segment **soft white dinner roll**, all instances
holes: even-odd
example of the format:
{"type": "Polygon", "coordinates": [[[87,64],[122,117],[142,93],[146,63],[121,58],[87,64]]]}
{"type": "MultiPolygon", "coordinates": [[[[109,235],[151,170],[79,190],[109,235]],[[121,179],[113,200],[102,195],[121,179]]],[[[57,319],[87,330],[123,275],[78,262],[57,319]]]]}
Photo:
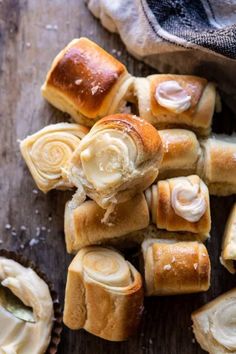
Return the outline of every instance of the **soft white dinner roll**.
{"type": "Polygon", "coordinates": [[[118,203],[126,201],[147,188],[153,183],[157,176],[163,155],[162,141],[157,131],[153,126],[137,116],[126,114],[117,114],[105,117],[97,122],[86,136],[81,142],[72,156],[68,172],[69,179],[78,187],[82,186],[88,196],[95,201],[102,207],[106,209],[113,206],[118,203]]]}
{"type": "Polygon", "coordinates": [[[236,288],[223,294],[196,311],[192,315],[193,327],[193,331],[198,342],[203,349],[211,354],[231,354],[236,353],[236,335],[235,337],[236,329],[236,288]]]}
{"type": "Polygon", "coordinates": [[[232,274],[236,272],[234,261],[236,261],[236,203],[235,203],[228,218],[223,237],[222,244],[222,250],[220,259],[223,266],[224,265],[228,270],[228,271],[232,273],[232,274]]]}
{"type": "Polygon", "coordinates": [[[60,123],[47,126],[34,134],[27,137],[20,142],[21,153],[31,173],[33,178],[39,189],[45,193],[52,189],[67,189],[72,187],[73,185],[68,179],[64,172],[64,171],[73,153],[79,145],[80,141],[88,132],[88,128],[78,124],[60,123]]]}
{"type": "Polygon", "coordinates": [[[143,295],[142,280],[141,276],[138,272],[121,254],[114,250],[107,248],[94,246],[81,249],[73,260],[69,267],[66,287],[64,317],[64,323],[73,330],[82,328],[95,335],[111,341],[122,341],[126,339],[135,332],[140,322],[141,315],[143,310],[143,295]]]}

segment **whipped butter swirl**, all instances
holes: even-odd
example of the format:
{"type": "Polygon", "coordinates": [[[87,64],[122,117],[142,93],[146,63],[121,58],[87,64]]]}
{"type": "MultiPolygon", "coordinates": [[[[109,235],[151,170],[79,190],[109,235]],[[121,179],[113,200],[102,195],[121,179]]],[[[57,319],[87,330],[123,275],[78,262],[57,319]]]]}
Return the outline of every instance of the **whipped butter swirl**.
{"type": "Polygon", "coordinates": [[[191,96],[189,96],[187,92],[177,81],[171,80],[170,81],[166,81],[159,84],[156,89],[155,96],[155,97],[157,101],[161,106],[166,108],[176,113],[180,113],[185,111],[188,110],[191,105],[191,96]]]}
{"type": "Polygon", "coordinates": [[[85,138],[80,146],[81,150],[80,156],[84,174],[87,180],[98,190],[102,190],[105,188],[121,184],[124,178],[131,173],[135,167],[135,163],[137,155],[137,148],[131,137],[127,133],[112,129],[108,130],[105,130],[89,137],[89,141],[85,138]]]}
{"type": "Polygon", "coordinates": [[[172,191],[171,198],[171,203],[174,210],[176,214],[180,216],[186,220],[190,222],[195,222],[199,221],[202,216],[203,216],[205,212],[207,207],[205,199],[199,184],[192,184],[189,180],[183,179],[174,186],[172,191]]]}
{"type": "Polygon", "coordinates": [[[7,311],[4,307],[0,306],[0,354],[41,354],[45,353],[50,341],[51,332],[53,320],[53,305],[49,290],[47,285],[32,269],[24,267],[12,260],[0,257],[0,281],[2,286],[7,288],[27,306],[32,308],[35,323],[25,321],[17,318],[12,313],[7,311]]]}
{"type": "Polygon", "coordinates": [[[235,298],[231,298],[233,299],[228,299],[228,301],[223,303],[222,306],[218,307],[212,316],[210,323],[214,323],[210,329],[212,335],[216,341],[229,350],[235,352],[236,348],[236,313],[235,298]]]}

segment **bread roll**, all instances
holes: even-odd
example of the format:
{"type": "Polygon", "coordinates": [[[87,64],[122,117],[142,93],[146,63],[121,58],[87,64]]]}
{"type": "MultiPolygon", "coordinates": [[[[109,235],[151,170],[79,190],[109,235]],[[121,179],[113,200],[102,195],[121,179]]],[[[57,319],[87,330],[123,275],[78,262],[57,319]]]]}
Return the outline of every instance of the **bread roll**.
{"type": "Polygon", "coordinates": [[[199,166],[199,170],[198,174],[204,176],[202,177],[209,188],[210,194],[224,196],[236,193],[236,136],[235,134],[231,136],[221,135],[215,135],[210,138],[206,140],[202,140],[201,144],[203,151],[203,157],[200,161],[199,166]]]}
{"type": "Polygon", "coordinates": [[[136,331],[143,309],[143,297],[142,280],[140,275],[134,267],[128,262],[117,252],[107,248],[97,247],[94,246],[81,249],[73,260],[69,267],[67,279],[65,299],[64,318],[64,323],[71,329],[78,329],[82,328],[95,335],[111,341],[121,341],[125,340],[136,331]]]}
{"type": "Polygon", "coordinates": [[[77,122],[90,126],[102,117],[119,111],[123,109],[127,100],[131,93],[133,82],[133,78],[127,71],[125,66],[92,41],[86,38],[73,39],[55,58],[47,75],[46,80],[42,87],[42,96],[57,108],[70,114],[77,122]]]}
{"type": "Polygon", "coordinates": [[[181,129],[169,129],[165,130],[159,130],[159,134],[162,140],[163,145],[164,153],[163,159],[161,164],[158,179],[163,179],[172,177],[183,176],[187,176],[196,173],[197,169],[197,164],[201,154],[201,150],[200,145],[195,134],[189,130],[181,129]]]}
{"type": "MultiPolygon", "coordinates": [[[[138,195],[124,203],[118,204],[109,219],[110,223],[109,224],[102,222],[105,214],[105,210],[98,206],[94,201],[90,200],[86,201],[75,209],[70,208],[70,203],[66,203],[65,214],[65,234],[67,250],[70,254],[76,252],[82,247],[99,243],[108,242],[114,238],[120,238],[131,232],[143,229],[149,225],[149,212],[147,204],[143,194],[138,194],[138,195]]],[[[130,239],[135,238],[131,236],[130,239]]]]}
{"type": "Polygon", "coordinates": [[[146,294],[149,296],[154,295],[172,295],[198,292],[208,290],[210,283],[210,261],[207,250],[202,243],[189,241],[181,242],[174,239],[150,239],[144,241],[142,245],[142,250],[144,263],[146,294]]]}
{"type": "Polygon", "coordinates": [[[231,211],[229,218],[228,218],[223,238],[222,243],[221,262],[233,275],[236,271],[234,261],[236,261],[236,203],[235,203],[231,211]]]}
{"type": "Polygon", "coordinates": [[[102,208],[107,208],[118,203],[123,202],[131,198],[136,194],[143,191],[152,184],[158,175],[158,171],[163,155],[162,141],[156,129],[148,123],[136,116],[125,114],[117,114],[103,118],[94,125],[87,136],[83,139],[71,158],[70,168],[68,172],[69,177],[78,188],[82,185],[88,196],[99,204],[102,208]]]}
{"type": "Polygon", "coordinates": [[[236,320],[235,322],[236,314],[236,288],[223,294],[199,309],[192,314],[193,327],[193,331],[198,342],[203,349],[211,354],[231,354],[236,353],[236,320]]]}
{"type": "Polygon", "coordinates": [[[197,175],[193,175],[186,177],[180,177],[159,181],[158,181],[157,185],[152,185],[145,193],[151,214],[153,223],[157,225],[157,228],[172,231],[187,231],[204,235],[208,235],[210,231],[211,223],[209,199],[209,193],[207,187],[197,175]]]}
{"type": "Polygon", "coordinates": [[[159,129],[165,129],[177,127],[190,129],[200,135],[206,136],[210,133],[213,114],[215,109],[216,93],[215,86],[204,79],[196,76],[163,74],[159,75],[152,75],[145,78],[135,78],[134,91],[137,97],[138,107],[140,116],[159,129]]]}
{"type": "Polygon", "coordinates": [[[45,193],[52,189],[67,189],[73,186],[63,171],[72,155],[72,154],[77,148],[81,140],[88,132],[87,128],[78,124],[60,123],[57,124],[49,125],[34,134],[29,136],[20,142],[20,147],[22,155],[39,189],[45,193]]]}

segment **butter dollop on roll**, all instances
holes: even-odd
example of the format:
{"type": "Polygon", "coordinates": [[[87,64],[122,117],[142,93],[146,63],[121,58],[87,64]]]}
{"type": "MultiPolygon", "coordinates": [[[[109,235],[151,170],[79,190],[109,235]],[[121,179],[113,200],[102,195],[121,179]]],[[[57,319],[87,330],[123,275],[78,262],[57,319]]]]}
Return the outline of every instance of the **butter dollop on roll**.
{"type": "Polygon", "coordinates": [[[191,96],[189,96],[187,92],[177,81],[173,80],[169,80],[161,83],[157,86],[155,94],[155,97],[157,101],[161,106],[166,108],[176,113],[181,113],[187,110],[188,110],[191,105],[191,96]]]}
{"type": "Polygon", "coordinates": [[[137,149],[135,144],[131,138],[126,133],[113,129],[105,130],[100,134],[96,134],[87,141],[84,138],[84,146],[81,146],[81,160],[84,172],[88,181],[94,185],[97,190],[101,190],[110,186],[116,185],[122,182],[122,180],[128,173],[132,173],[135,163],[137,155],[137,149]]]}
{"type": "Polygon", "coordinates": [[[199,221],[204,214],[206,210],[206,203],[204,195],[201,191],[201,186],[197,184],[192,184],[188,179],[184,179],[175,185],[172,191],[171,199],[171,203],[174,210],[176,214],[180,216],[186,220],[191,222],[195,222],[199,221]]]}

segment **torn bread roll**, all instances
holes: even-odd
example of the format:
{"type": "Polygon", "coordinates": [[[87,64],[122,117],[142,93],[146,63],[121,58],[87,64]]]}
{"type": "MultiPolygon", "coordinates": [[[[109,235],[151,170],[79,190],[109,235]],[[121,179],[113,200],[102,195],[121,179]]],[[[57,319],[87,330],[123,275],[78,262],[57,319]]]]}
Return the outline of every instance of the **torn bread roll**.
{"type": "Polygon", "coordinates": [[[46,80],[42,87],[42,96],[57,108],[71,115],[79,123],[91,126],[99,119],[107,115],[122,111],[125,107],[128,98],[131,94],[133,82],[133,78],[127,71],[125,66],[95,43],[86,38],[73,39],[55,58],[47,75],[46,80]]]}
{"type": "Polygon", "coordinates": [[[141,276],[135,268],[120,254],[112,249],[94,246],[81,249],[73,260],[69,267],[67,279],[65,299],[64,318],[64,323],[71,329],[78,329],[82,328],[95,335],[111,341],[121,341],[125,340],[135,332],[139,324],[143,308],[143,297],[142,280],[141,276]]]}
{"type": "Polygon", "coordinates": [[[157,131],[153,126],[136,116],[125,114],[117,114],[103,118],[95,124],[87,135],[81,142],[72,156],[70,166],[68,170],[68,178],[79,188],[81,184],[87,195],[103,208],[108,208],[113,206],[118,203],[123,202],[131,198],[136,194],[143,191],[151,185],[157,177],[163,154],[162,141],[157,131]]]}
{"type": "Polygon", "coordinates": [[[196,136],[193,132],[183,129],[168,129],[164,130],[158,130],[159,134],[162,140],[164,153],[162,162],[160,168],[158,179],[163,179],[172,177],[183,176],[187,176],[196,173],[198,161],[201,155],[201,150],[200,145],[196,136]]]}
{"type": "Polygon", "coordinates": [[[70,202],[67,203],[65,209],[65,239],[68,253],[74,253],[85,246],[107,242],[115,238],[119,238],[129,233],[146,228],[149,223],[149,210],[145,198],[143,194],[138,194],[137,196],[123,203],[118,204],[110,216],[108,225],[102,221],[106,211],[91,200],[86,201],[75,209],[70,207],[70,202]]]}
{"type": "Polygon", "coordinates": [[[144,78],[136,78],[134,82],[134,92],[137,98],[138,109],[140,116],[159,129],[176,128],[174,127],[186,128],[195,132],[199,135],[207,136],[210,133],[213,114],[215,109],[216,95],[216,90],[214,84],[210,83],[205,79],[195,76],[165,74],[153,75],[144,78]]]}
{"type": "Polygon", "coordinates": [[[201,140],[201,145],[203,152],[202,158],[199,163],[198,174],[202,176],[203,179],[208,186],[210,193],[214,195],[224,196],[236,193],[236,134],[231,136],[221,135],[215,135],[210,138],[206,140],[201,140]]]}
{"type": "Polygon", "coordinates": [[[236,335],[235,337],[236,329],[236,288],[223,294],[194,312],[192,315],[193,327],[193,331],[197,341],[200,344],[201,348],[211,354],[231,354],[236,353],[236,335]]]}
{"type": "Polygon", "coordinates": [[[38,188],[45,193],[52,189],[67,189],[73,187],[73,185],[68,179],[63,171],[66,167],[74,151],[78,148],[80,141],[88,132],[88,128],[78,124],[59,123],[57,124],[49,125],[34,134],[27,137],[20,142],[20,147],[21,153],[27,165],[38,188]]]}
{"type": "Polygon", "coordinates": [[[208,290],[210,283],[210,269],[211,269],[209,256],[206,248],[203,244],[196,241],[179,241],[175,239],[146,239],[142,245],[142,251],[144,263],[145,282],[146,292],[147,296],[158,295],[173,295],[200,292],[208,290]]]}
{"type": "Polygon", "coordinates": [[[221,258],[220,258],[222,265],[224,265],[230,273],[234,274],[236,271],[235,267],[236,255],[236,203],[235,203],[228,218],[223,238],[222,243],[222,247],[221,258]]]}
{"type": "Polygon", "coordinates": [[[160,229],[164,229],[170,231],[186,231],[203,235],[208,236],[211,228],[211,222],[209,196],[208,188],[200,178],[196,175],[192,175],[187,177],[180,177],[159,181],[144,192],[151,214],[153,223],[160,229]]]}

